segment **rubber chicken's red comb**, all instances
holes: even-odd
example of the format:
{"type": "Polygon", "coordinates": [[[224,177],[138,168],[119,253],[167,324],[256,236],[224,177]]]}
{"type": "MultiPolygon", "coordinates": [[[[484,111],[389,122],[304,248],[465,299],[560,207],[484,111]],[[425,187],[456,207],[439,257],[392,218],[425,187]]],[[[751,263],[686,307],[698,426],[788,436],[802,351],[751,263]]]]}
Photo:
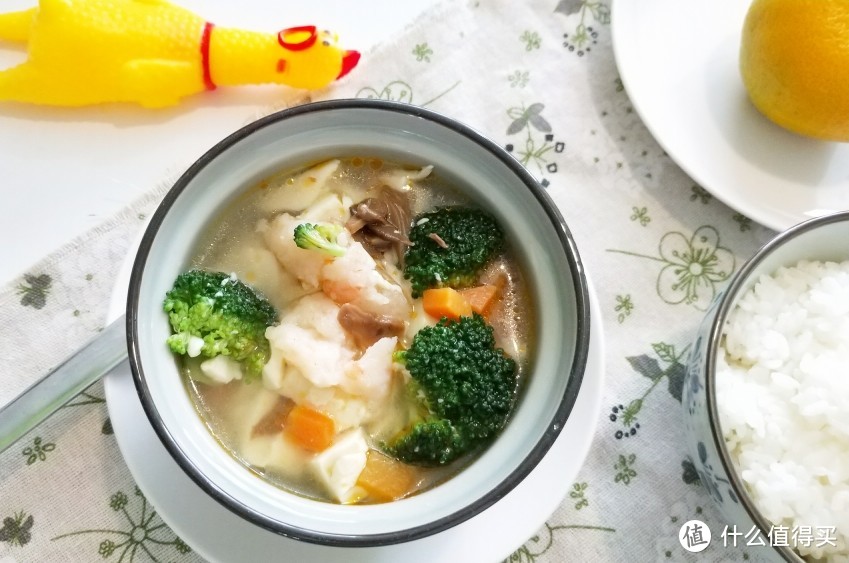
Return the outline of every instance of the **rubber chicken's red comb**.
{"type": "Polygon", "coordinates": [[[278,41],[281,46],[292,51],[301,51],[309,48],[314,45],[317,39],[317,30],[316,26],[309,25],[307,26],[300,26],[288,28],[283,30],[278,33],[278,41]]]}

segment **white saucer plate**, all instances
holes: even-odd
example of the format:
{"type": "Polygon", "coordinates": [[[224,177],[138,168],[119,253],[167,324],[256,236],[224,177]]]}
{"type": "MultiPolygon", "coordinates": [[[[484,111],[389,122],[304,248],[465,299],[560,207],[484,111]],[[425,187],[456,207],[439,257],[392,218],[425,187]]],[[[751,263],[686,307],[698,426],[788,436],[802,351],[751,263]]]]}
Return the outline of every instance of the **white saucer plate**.
{"type": "Polygon", "coordinates": [[[671,158],[696,182],[726,204],[750,218],[774,230],[782,230],[806,219],[849,208],[849,144],[818,141],[787,132],[761,115],[748,100],[739,72],[738,59],[742,26],[750,0],[613,0],[611,21],[614,52],[621,79],[635,109],[655,138],[671,158]]]}
{"type": "MultiPolygon", "coordinates": [[[[169,455],[152,428],[143,410],[134,385],[128,362],[123,362],[105,377],[104,382],[108,410],[119,448],[137,484],[163,520],[197,553],[211,562],[244,562],[261,563],[265,561],[320,561],[324,563],[376,563],[452,561],[500,561],[507,557],[541,528],[569,491],[590,448],[600,412],[604,372],[603,332],[600,309],[594,287],[590,282],[591,334],[588,360],[582,385],[570,417],[549,451],[533,471],[511,492],[480,514],[438,534],[410,542],[379,547],[357,548],[340,548],[300,542],[263,529],[241,518],[210,497],[189,478],[169,455]]],[[[110,310],[112,318],[117,318],[124,313],[131,260],[127,260],[116,287],[110,310]]]]}

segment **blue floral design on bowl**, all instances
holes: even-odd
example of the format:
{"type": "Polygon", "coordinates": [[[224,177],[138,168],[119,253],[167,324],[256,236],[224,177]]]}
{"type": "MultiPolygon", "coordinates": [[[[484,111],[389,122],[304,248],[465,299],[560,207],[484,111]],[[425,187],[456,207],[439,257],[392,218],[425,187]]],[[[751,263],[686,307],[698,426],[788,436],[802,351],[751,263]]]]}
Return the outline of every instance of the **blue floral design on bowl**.
{"type": "Polygon", "coordinates": [[[720,427],[715,386],[716,358],[722,349],[723,327],[739,296],[745,293],[761,275],[774,272],[781,266],[797,264],[800,260],[849,260],[849,247],[844,243],[849,235],[849,210],[811,219],[782,232],[766,244],[748,260],[734,276],[725,291],[717,295],[709,307],[695,336],[688,362],[684,385],[684,426],[688,441],[688,455],[705,487],[723,515],[726,525],[744,533],[756,527],[766,542],[766,546],[747,548],[769,561],[786,561],[798,563],[804,561],[789,547],[769,545],[768,534],[772,525],[760,512],[751,498],[731,459],[720,427]]]}

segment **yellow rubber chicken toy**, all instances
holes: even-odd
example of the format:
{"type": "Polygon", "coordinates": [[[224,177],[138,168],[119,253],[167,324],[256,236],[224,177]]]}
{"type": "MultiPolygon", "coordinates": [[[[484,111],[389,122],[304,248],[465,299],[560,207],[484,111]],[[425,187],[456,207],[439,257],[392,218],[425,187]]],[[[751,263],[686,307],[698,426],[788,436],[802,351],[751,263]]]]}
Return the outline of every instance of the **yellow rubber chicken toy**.
{"type": "Polygon", "coordinates": [[[24,11],[0,14],[0,40],[27,43],[28,57],[24,63],[0,72],[0,100],[60,106],[81,106],[112,102],[135,102],[151,108],[175,105],[184,97],[223,86],[272,83],[307,89],[318,89],[347,74],[359,61],[359,52],[338,48],[336,36],[311,26],[289,28],[277,33],[264,33],[217,26],[187,10],[164,0],[40,0],[38,6],[24,11]]]}

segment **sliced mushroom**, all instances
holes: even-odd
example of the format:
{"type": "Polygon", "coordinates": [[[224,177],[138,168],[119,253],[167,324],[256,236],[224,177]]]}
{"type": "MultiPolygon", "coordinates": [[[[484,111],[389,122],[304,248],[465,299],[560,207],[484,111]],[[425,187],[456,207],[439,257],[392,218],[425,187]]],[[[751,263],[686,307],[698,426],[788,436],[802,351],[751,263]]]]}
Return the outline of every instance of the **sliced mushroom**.
{"type": "Polygon", "coordinates": [[[252,428],[251,437],[261,436],[280,432],[285,422],[286,418],[294,405],[294,401],[286,397],[281,396],[274,405],[252,428]]]}
{"type": "Polygon", "coordinates": [[[341,306],[337,318],[340,324],[346,332],[352,336],[357,345],[361,348],[367,348],[382,338],[401,335],[404,330],[404,322],[400,319],[388,316],[371,313],[351,303],[347,303],[341,306]]]}
{"type": "Polygon", "coordinates": [[[376,196],[370,197],[355,204],[350,207],[351,217],[345,226],[351,232],[355,240],[361,242],[372,255],[380,255],[391,249],[395,251],[399,261],[403,258],[404,248],[412,244],[408,237],[410,227],[411,213],[409,200],[406,194],[384,187],[376,196]]]}

